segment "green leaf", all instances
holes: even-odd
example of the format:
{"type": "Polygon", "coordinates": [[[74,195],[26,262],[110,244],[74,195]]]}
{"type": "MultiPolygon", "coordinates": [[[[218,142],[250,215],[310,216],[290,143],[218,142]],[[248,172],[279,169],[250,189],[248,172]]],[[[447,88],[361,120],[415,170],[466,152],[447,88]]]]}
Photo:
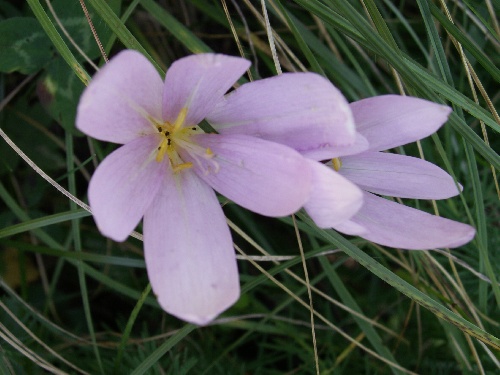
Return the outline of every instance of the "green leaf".
{"type": "MultiPolygon", "coordinates": [[[[30,96],[28,93],[16,102],[10,105],[4,109],[1,124],[2,129],[7,133],[14,143],[30,158],[37,161],[39,167],[46,171],[52,171],[64,165],[61,156],[56,144],[47,137],[47,133],[42,131],[45,128],[49,127],[51,120],[42,106],[38,102],[32,103],[28,102],[30,96]],[[34,126],[35,122],[38,128],[34,126]]],[[[6,143],[2,141],[0,144],[0,175],[15,170],[20,159],[14,150],[6,143]]],[[[36,183],[32,182],[32,186],[35,187],[36,183]]]]}
{"type": "Polygon", "coordinates": [[[48,63],[52,56],[51,43],[49,39],[36,19],[29,17],[16,17],[0,22],[0,48],[2,51],[2,56],[0,59],[0,71],[7,73],[17,71],[24,74],[29,74],[34,73],[41,69],[48,63]]]}
{"type": "Polygon", "coordinates": [[[85,86],[79,80],[72,70],[63,60],[58,58],[47,68],[47,72],[39,84],[39,92],[45,106],[50,115],[65,129],[74,133],[76,130],[74,124],[76,116],[76,109],[79,98],[85,86]]]}
{"type": "Polygon", "coordinates": [[[75,73],[84,84],[89,85],[90,77],[83,67],[79,63],[60,35],[38,0],[27,0],[27,2],[48,36],[56,48],[68,65],[72,68],[75,73]]]}

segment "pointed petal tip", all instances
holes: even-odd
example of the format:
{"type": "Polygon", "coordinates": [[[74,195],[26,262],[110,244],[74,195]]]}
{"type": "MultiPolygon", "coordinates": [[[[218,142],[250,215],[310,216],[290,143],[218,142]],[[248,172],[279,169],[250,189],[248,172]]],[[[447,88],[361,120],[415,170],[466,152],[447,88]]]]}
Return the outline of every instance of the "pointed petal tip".
{"type": "MultiPolygon", "coordinates": [[[[439,248],[453,248],[461,246],[472,240],[475,234],[475,229],[469,225],[459,222],[430,214],[426,212],[388,200],[370,193],[364,192],[365,198],[363,207],[350,221],[366,229],[366,232],[357,234],[361,237],[384,246],[408,250],[429,250],[439,248]]],[[[340,225],[334,228],[347,234],[352,234],[348,226],[346,232],[340,225]]]]}
{"type": "Polygon", "coordinates": [[[342,158],[342,167],[339,172],[364,190],[381,195],[405,198],[428,199],[445,199],[455,196],[460,193],[452,176],[442,169],[435,165],[422,159],[409,156],[382,152],[372,152],[368,151],[355,155],[347,156],[342,158]]]}
{"type": "Polygon", "coordinates": [[[443,113],[445,115],[448,117],[451,113],[452,112],[452,108],[446,105],[436,104],[437,105],[441,108],[440,109],[443,113]]]}
{"type": "Polygon", "coordinates": [[[184,321],[190,323],[200,326],[204,326],[208,325],[227,309],[233,305],[239,298],[239,291],[236,295],[232,296],[226,296],[228,297],[224,304],[218,302],[217,307],[210,311],[182,311],[173,309],[165,303],[158,298],[158,302],[163,310],[179,319],[184,321]]]}
{"type": "Polygon", "coordinates": [[[474,239],[476,232],[475,228],[471,226],[466,224],[461,224],[463,225],[462,230],[462,236],[459,238],[451,242],[447,247],[451,248],[455,248],[460,247],[468,243],[474,239]]]}
{"type": "Polygon", "coordinates": [[[426,137],[435,132],[446,122],[451,111],[450,107],[423,99],[414,97],[394,95],[381,95],[359,100],[350,104],[358,130],[368,139],[371,151],[381,151],[413,142],[426,137]]]}

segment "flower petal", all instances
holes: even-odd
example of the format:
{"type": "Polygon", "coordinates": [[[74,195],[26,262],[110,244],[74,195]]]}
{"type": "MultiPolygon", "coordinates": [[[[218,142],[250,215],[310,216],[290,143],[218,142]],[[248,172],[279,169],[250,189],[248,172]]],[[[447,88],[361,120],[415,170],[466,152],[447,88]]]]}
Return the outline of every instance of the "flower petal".
{"type": "Polygon", "coordinates": [[[378,194],[405,198],[428,199],[444,199],[460,194],[452,177],[442,169],[433,164],[418,158],[390,153],[376,152],[365,152],[357,155],[348,156],[341,158],[342,164],[339,173],[365,190],[378,194]]]}
{"type": "Polygon", "coordinates": [[[163,88],[162,79],[154,67],[143,55],[136,51],[127,50],[118,54],[96,74],[82,95],[77,110],[76,127],[84,133],[96,139],[124,144],[144,134],[152,134],[154,130],[147,116],[157,119],[161,119],[161,99],[163,88]]]}
{"type": "MultiPolygon", "coordinates": [[[[350,220],[355,224],[365,228],[366,232],[359,234],[364,238],[373,242],[390,247],[413,250],[420,249],[448,248],[459,247],[472,240],[475,234],[475,229],[468,225],[440,217],[403,205],[385,199],[365,192],[363,208],[350,220]]],[[[342,227],[334,227],[341,232],[342,227]]]]}
{"type": "Polygon", "coordinates": [[[158,142],[156,136],[148,136],[139,138],[119,148],[104,159],[95,171],[89,184],[88,195],[90,205],[94,218],[99,229],[103,234],[117,241],[124,241],[140,221],[144,213],[153,200],[159,188],[161,180],[167,167],[166,163],[159,163],[155,161],[154,156],[158,142]]]}
{"type": "Polygon", "coordinates": [[[351,220],[347,220],[332,227],[338,231],[349,235],[363,236],[362,235],[367,232],[367,229],[351,220]]]}
{"type": "Polygon", "coordinates": [[[190,159],[193,163],[197,174],[220,193],[239,205],[257,213],[268,216],[285,216],[293,213],[300,209],[308,199],[311,187],[311,172],[306,159],[292,149],[282,145],[252,137],[241,135],[204,134],[195,136],[198,143],[213,152],[214,157],[210,159],[202,158],[194,159],[189,155],[185,155],[185,160],[190,159]]]}
{"type": "Polygon", "coordinates": [[[223,213],[213,190],[190,170],[184,170],[180,173],[171,174],[163,180],[159,193],[144,216],[144,252],[149,279],[160,304],[168,313],[186,321],[202,325],[208,323],[237,300],[240,292],[237,266],[230,232],[223,213]]]}
{"type": "Polygon", "coordinates": [[[207,53],[188,56],[174,62],[167,71],[163,96],[163,111],[164,119],[172,123],[177,119],[181,109],[188,108],[185,124],[188,126],[197,124],[204,119],[214,106],[251,65],[249,61],[238,57],[207,53]]]}
{"type": "Polygon", "coordinates": [[[278,76],[248,83],[235,90],[218,103],[214,111],[207,116],[207,120],[220,134],[244,134],[262,138],[284,144],[293,148],[302,153],[312,149],[337,145],[348,145],[353,143],[355,138],[355,129],[351,112],[348,103],[341,93],[328,80],[314,73],[286,73],[278,76]]]}
{"type": "Polygon", "coordinates": [[[360,100],[350,104],[357,130],[368,139],[370,146],[370,151],[382,151],[419,140],[437,131],[446,121],[451,110],[449,107],[418,98],[394,95],[384,95],[360,100]]]}
{"type": "Polygon", "coordinates": [[[305,157],[315,160],[319,161],[326,160],[342,156],[357,154],[365,151],[369,148],[369,144],[365,137],[363,137],[360,133],[356,132],[355,135],[354,143],[350,145],[326,146],[308,150],[300,153],[305,157]]]}
{"type": "Polygon", "coordinates": [[[312,172],[312,186],[309,200],[304,207],[308,214],[319,227],[324,228],[330,228],[352,217],[362,206],[363,194],[359,188],[336,172],[322,163],[307,159],[312,172]]]}

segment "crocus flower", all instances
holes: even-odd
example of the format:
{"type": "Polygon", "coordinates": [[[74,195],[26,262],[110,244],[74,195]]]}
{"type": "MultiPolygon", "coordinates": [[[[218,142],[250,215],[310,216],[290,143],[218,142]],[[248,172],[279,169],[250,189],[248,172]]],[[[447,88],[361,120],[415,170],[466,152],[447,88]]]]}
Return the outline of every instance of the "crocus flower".
{"type": "MultiPolygon", "coordinates": [[[[305,155],[315,160],[334,159],[328,164],[342,176],[353,182],[363,190],[363,205],[357,213],[348,220],[331,225],[326,221],[318,220],[316,216],[329,208],[321,204],[324,198],[313,194],[305,207],[308,213],[318,226],[325,228],[332,227],[341,232],[362,237],[376,243],[392,247],[407,249],[429,249],[441,247],[458,247],[468,242],[474,237],[475,231],[471,226],[436,216],[383,198],[374,194],[404,198],[427,199],[443,199],[457,195],[459,191],[452,177],[442,169],[429,162],[417,158],[390,153],[380,152],[421,139],[433,133],[445,123],[451,108],[416,98],[391,95],[385,95],[357,101],[350,105],[356,126],[358,142],[342,147],[332,145],[306,150],[294,145],[284,136],[275,137],[271,139],[290,145],[305,155]],[[364,144],[363,139],[368,141],[368,147],[364,144]]],[[[229,123],[234,123],[228,114],[235,101],[230,94],[217,105],[223,118],[229,123]]],[[[253,126],[244,124],[230,128],[216,127],[221,133],[242,134],[256,134],[253,126]]],[[[317,182],[313,182],[313,192],[318,189],[317,182]]],[[[329,186],[322,183],[321,187],[326,190],[329,186]]],[[[258,113],[254,115],[253,121],[257,121],[258,113]]]]}
{"type": "MultiPolygon", "coordinates": [[[[104,159],[95,172],[89,185],[88,198],[97,226],[103,234],[117,241],[124,241],[143,217],[144,251],[148,275],[159,304],[169,313],[190,322],[204,325],[236,301],[239,296],[238,272],[230,233],[222,209],[212,188],[239,205],[260,214],[274,217],[293,214],[309,199],[314,172],[306,158],[290,147],[253,136],[237,134],[206,134],[199,125],[213,110],[226,92],[251,65],[246,59],[214,54],[193,55],[174,62],[169,69],[163,82],[159,74],[144,56],[134,51],[123,51],[98,72],[82,95],[78,108],[76,123],[78,129],[95,138],[123,145],[104,159]]],[[[272,81],[271,87],[281,80],[282,91],[268,91],[268,80],[245,84],[241,88],[249,87],[251,94],[244,97],[234,121],[245,118],[249,111],[259,110],[263,116],[276,119],[261,128],[284,133],[288,131],[299,133],[304,146],[315,149],[333,134],[338,134],[339,144],[355,143],[354,125],[348,105],[338,91],[332,90],[328,82],[315,74],[305,73],[289,75],[272,81]],[[276,95],[282,95],[289,99],[278,106],[255,108],[251,104],[258,98],[265,101],[276,95]],[[294,92],[283,91],[292,85],[294,92]],[[332,101],[340,103],[331,108],[332,101]]],[[[344,190],[353,183],[346,182],[333,189],[331,207],[343,220],[351,217],[360,206],[361,195],[344,190]]],[[[325,176],[338,176],[325,166],[320,175],[325,176]]]]}
{"type": "Polygon", "coordinates": [[[374,194],[403,198],[424,199],[444,199],[457,195],[460,191],[452,177],[446,172],[432,163],[413,157],[379,151],[389,149],[422,139],[438,130],[446,122],[451,109],[445,106],[417,98],[392,95],[385,95],[361,100],[351,104],[357,129],[369,142],[368,150],[358,154],[342,157],[338,162],[339,173],[365,190],[363,207],[349,220],[336,226],[336,229],[347,234],[356,234],[373,242],[387,246],[406,249],[430,249],[444,247],[458,247],[472,240],[476,230],[471,226],[427,213],[383,198],[374,194]]]}

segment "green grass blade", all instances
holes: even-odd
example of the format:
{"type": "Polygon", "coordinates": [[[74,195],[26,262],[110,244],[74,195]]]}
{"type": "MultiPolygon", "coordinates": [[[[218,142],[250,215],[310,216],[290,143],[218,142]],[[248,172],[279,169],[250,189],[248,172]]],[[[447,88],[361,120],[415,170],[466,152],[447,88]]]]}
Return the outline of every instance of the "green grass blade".
{"type": "Polygon", "coordinates": [[[430,10],[438,22],[474,57],[491,76],[493,78],[498,82],[500,82],[500,69],[485,55],[483,51],[475,45],[473,41],[471,41],[467,33],[461,32],[440,10],[435,4],[429,2],[430,10]]]}
{"type": "MultiPolygon", "coordinates": [[[[363,311],[349,292],[336,272],[334,268],[326,258],[320,256],[319,261],[325,272],[330,283],[342,300],[344,304],[358,313],[363,314],[363,311]]],[[[397,361],[389,350],[384,344],[379,334],[370,323],[354,315],[353,318],[364,333],[374,349],[382,356],[391,362],[398,363],[397,361]]],[[[399,374],[403,373],[392,367],[390,368],[394,374],[399,374]]]]}
{"type": "Polygon", "coordinates": [[[114,369],[113,373],[117,375],[120,373],[121,362],[125,348],[127,342],[131,332],[132,328],[143,305],[152,289],[151,285],[149,282],[146,288],[145,288],[131,313],[122,336],[118,350],[118,353],[115,359],[114,365],[114,369]]]}
{"type": "Polygon", "coordinates": [[[149,13],[153,17],[163,26],[190,51],[193,53],[197,53],[212,52],[212,50],[202,41],[191,32],[188,28],[183,25],[162,7],[152,0],[142,0],[141,4],[149,13]]]}
{"type": "Polygon", "coordinates": [[[129,49],[133,49],[138,51],[146,56],[159,72],[164,73],[162,68],[154,60],[146,50],[137,40],[120,19],[106,3],[104,0],[88,0],[88,2],[96,11],[103,20],[104,20],[117,36],[122,43],[129,49]]]}
{"type": "MultiPolygon", "coordinates": [[[[461,93],[428,72],[408,57],[396,51],[376,34],[369,25],[350,4],[337,0],[330,0],[334,9],[348,20],[364,37],[355,36],[359,42],[369,49],[386,59],[412,88],[428,99],[437,102],[444,98],[463,109],[492,128],[495,132],[500,132],[500,127],[487,111],[461,93]]],[[[497,169],[500,169],[500,157],[477,136],[468,125],[461,121],[457,121],[452,117],[451,123],[460,134],[491,164],[497,169]]],[[[346,33],[351,33],[351,28],[346,26],[330,13],[324,11],[324,6],[319,6],[316,0],[305,1],[301,0],[294,1],[315,13],[333,26],[339,28],[346,33]]]]}
{"type": "Polygon", "coordinates": [[[190,333],[198,327],[192,324],[187,324],[182,328],[174,335],[166,341],[159,347],[135,369],[131,373],[131,375],[140,375],[144,374],[154,365],[173,347],[183,339],[190,333]]]}
{"type": "Polygon", "coordinates": [[[379,34],[382,38],[387,43],[393,48],[397,50],[398,46],[388,27],[377,6],[373,0],[362,0],[365,5],[370,17],[376,28],[379,34]]]}
{"type": "Polygon", "coordinates": [[[306,58],[311,66],[313,71],[324,76],[325,76],[325,73],[312,53],[311,49],[310,49],[302,35],[287,11],[283,6],[279,0],[275,0],[279,7],[282,15],[285,17],[287,24],[299,46],[299,47],[306,57],[306,58]]]}
{"type": "MultiPolygon", "coordinates": [[[[488,243],[488,237],[484,203],[481,180],[478,171],[476,159],[473,151],[469,145],[464,144],[469,169],[472,173],[471,183],[472,183],[474,199],[476,211],[477,232],[476,237],[478,244],[480,259],[480,266],[479,271],[486,274],[491,281],[492,289],[499,307],[500,305],[500,288],[497,282],[496,276],[489,258],[488,243]]],[[[479,306],[483,312],[487,312],[488,283],[481,281],[479,283],[479,306]]]]}
{"type": "MultiPolygon", "coordinates": [[[[101,358],[100,351],[97,342],[92,316],[88,292],[87,283],[85,278],[85,274],[81,265],[81,261],[77,260],[76,262],[83,306],[87,325],[89,332],[98,366],[102,374],[105,373],[101,358]]],[[[65,133],[66,147],[66,162],[68,177],[69,192],[74,196],[76,196],[76,182],[74,173],[69,173],[75,168],[74,159],[73,136],[68,132],[65,133]]],[[[74,217],[71,221],[71,225],[74,249],[78,253],[82,252],[79,220],[74,217]]],[[[69,201],[70,209],[73,211],[77,209],[77,204],[71,200],[69,201]]]]}
{"type": "MultiPolygon", "coordinates": [[[[440,304],[393,273],[379,263],[378,262],[338,233],[332,230],[322,230],[318,229],[318,233],[327,241],[333,245],[341,249],[348,255],[354,259],[364,267],[381,279],[386,282],[399,291],[430,311],[439,318],[455,325],[462,331],[493,347],[500,350],[500,339],[486,332],[440,304]]],[[[313,222],[303,214],[299,213],[301,219],[312,227],[316,227],[313,222]]]]}
{"type": "Polygon", "coordinates": [[[430,65],[430,59],[427,52],[426,48],[413,27],[411,25],[408,18],[407,20],[404,16],[396,6],[391,0],[384,0],[385,5],[391,10],[404,27],[411,37],[413,42],[417,45],[422,55],[426,56],[427,60],[430,65]]]}
{"type": "Polygon", "coordinates": [[[139,268],[143,269],[146,267],[143,259],[137,259],[115,256],[95,254],[86,252],[71,252],[57,248],[39,245],[35,245],[24,242],[18,241],[3,240],[2,243],[6,246],[11,246],[18,249],[38,254],[53,256],[62,259],[74,261],[80,261],[105,265],[109,265],[132,268],[139,268]]]}
{"type": "Polygon", "coordinates": [[[32,10],[36,17],[58,51],[82,82],[87,86],[90,81],[90,77],[83,67],[78,62],[60,35],[38,0],[27,0],[28,4],[32,10]]]}
{"type": "MultiPolygon", "coordinates": [[[[133,0],[122,15],[120,19],[123,24],[126,22],[141,0],[133,0]]],[[[108,41],[105,45],[105,51],[108,55],[117,39],[117,34],[114,33],[113,32],[108,41]]]]}
{"type": "Polygon", "coordinates": [[[68,221],[73,219],[77,219],[85,217],[92,215],[86,211],[82,209],[78,209],[51,215],[46,216],[37,219],[31,220],[7,227],[0,230],[0,238],[8,237],[17,234],[55,224],[68,221]]]}
{"type": "Polygon", "coordinates": [[[453,85],[453,81],[451,73],[442,44],[441,43],[439,34],[431,16],[428,3],[426,0],[417,0],[417,3],[421,11],[423,19],[430,42],[435,54],[440,73],[444,80],[446,82],[450,85],[453,85]]]}

